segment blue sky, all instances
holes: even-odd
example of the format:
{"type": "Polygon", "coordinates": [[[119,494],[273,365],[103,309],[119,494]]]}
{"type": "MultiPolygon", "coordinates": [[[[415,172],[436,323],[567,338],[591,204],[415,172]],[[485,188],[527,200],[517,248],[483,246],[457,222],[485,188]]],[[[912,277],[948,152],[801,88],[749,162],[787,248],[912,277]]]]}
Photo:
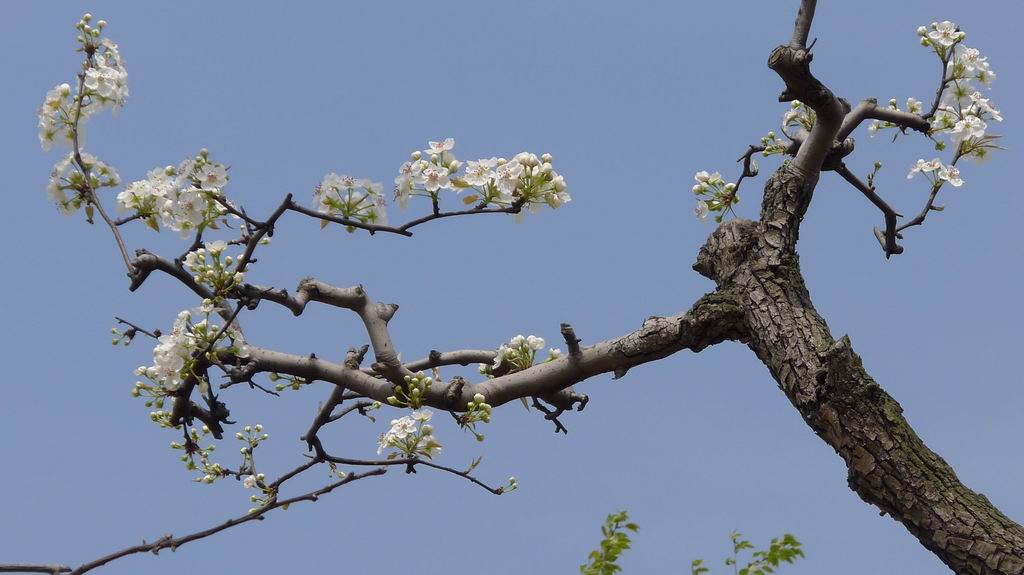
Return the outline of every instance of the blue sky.
{"type": "MultiPolygon", "coordinates": [[[[410,239],[346,233],[287,215],[249,279],[290,289],[308,274],[338,285],[363,284],[374,298],[402,306],[391,325],[397,348],[410,358],[434,349],[492,348],[519,332],[558,341],[558,322],[571,322],[586,344],[628,333],[649,316],[678,313],[714,286],[689,269],[710,228],[692,219],[692,174],[700,168],[738,175],[735,157],[779,123],[781,82],[764,65],[771,48],[788,39],[797,2],[718,2],[318,3],[286,8],[272,3],[5,2],[8,27],[0,38],[9,73],[0,94],[8,211],[2,228],[5,281],[0,282],[4,391],[0,401],[0,494],[0,562],[80,562],[164,533],[185,534],[246,511],[248,492],[235,483],[194,484],[168,445],[177,436],[150,423],[142,402],[129,396],[135,366],[151,361],[147,343],[116,349],[108,343],[114,314],[164,330],[195,299],[163,276],[131,294],[107,230],[59,215],[42,191],[58,153],[38,150],[35,111],[48,88],[71,79],[78,67],[73,25],[85,10],[106,21],[127,62],[132,96],[118,118],[105,114],[90,121],[89,150],[118,168],[126,182],[206,148],[231,168],[229,195],[255,214],[267,214],[287,191],[308,202],[314,185],[329,171],[389,182],[410,152],[449,135],[462,159],[551,152],[575,200],[564,209],[529,217],[519,226],[503,216],[433,222],[410,239]]],[[[601,376],[580,387],[592,397],[585,413],[566,416],[567,437],[516,403],[497,411],[482,446],[452,426],[437,425],[445,450],[441,462],[460,467],[483,453],[479,476],[496,484],[515,474],[521,488],[496,498],[457,478],[432,473],[388,474],[156,558],[144,554],[112,564],[105,573],[308,572],[330,569],[374,573],[474,571],[493,574],[573,572],[599,538],[598,526],[608,512],[627,508],[642,528],[623,563],[628,573],[684,573],[692,558],[703,557],[721,573],[730,530],[740,529],[759,545],[787,530],[802,540],[809,556],[789,573],[940,572],[943,566],[891,519],[881,517],[846,487],[843,462],[805,426],[753,354],[736,343],[634,369],[620,382],[601,376]]],[[[987,165],[964,167],[965,186],[941,194],[947,209],[907,235],[904,254],[886,262],[870,230],[882,221],[875,208],[833,174],[824,174],[800,236],[803,270],[816,305],[837,336],[848,333],[872,375],[903,405],[907,418],[929,445],[1010,517],[1024,518],[1020,358],[1024,250],[1019,236],[1020,80],[1018,29],[1024,9],[1010,1],[981,10],[949,0],[823,4],[814,25],[816,74],[851,102],[867,97],[929,100],[937,80],[937,63],[916,41],[914,29],[933,20],[954,19],[1000,74],[990,95],[1008,120],[996,127],[1008,148],[987,165]]],[[[329,388],[321,384],[277,399],[239,387],[224,395],[239,423],[262,423],[271,436],[259,462],[270,476],[302,461],[301,435],[329,388]]],[[[366,340],[356,316],[322,307],[298,318],[267,305],[244,319],[254,344],[335,359],[366,340]]],[[[848,165],[862,175],[881,159],[880,191],[900,213],[915,214],[925,200],[925,184],[904,179],[912,160],[935,155],[922,138],[869,139],[863,130],[848,165]]],[[[342,423],[322,434],[330,450],[354,456],[370,456],[390,414],[342,423]]],[[[128,245],[174,255],[184,247],[175,235],[138,228],[128,232],[128,245]]],[[[744,185],[740,215],[755,217],[764,176],[744,185]]],[[[226,439],[218,455],[237,466],[235,441],[226,439]]],[[[327,480],[326,472],[295,487],[327,480]]]]}

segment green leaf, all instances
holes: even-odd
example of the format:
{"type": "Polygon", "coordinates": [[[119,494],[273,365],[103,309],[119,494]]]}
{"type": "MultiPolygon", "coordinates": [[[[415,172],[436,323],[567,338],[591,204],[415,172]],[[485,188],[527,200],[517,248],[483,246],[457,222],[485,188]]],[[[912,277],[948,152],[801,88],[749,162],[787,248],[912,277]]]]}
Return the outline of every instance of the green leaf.
{"type": "Polygon", "coordinates": [[[320,225],[320,229],[324,229],[325,228],[331,223],[330,221],[325,219],[321,219],[320,225]]]}
{"type": "Polygon", "coordinates": [[[464,205],[469,205],[477,201],[478,200],[480,196],[476,194],[472,194],[465,197],[464,197],[462,201],[464,205]]]}

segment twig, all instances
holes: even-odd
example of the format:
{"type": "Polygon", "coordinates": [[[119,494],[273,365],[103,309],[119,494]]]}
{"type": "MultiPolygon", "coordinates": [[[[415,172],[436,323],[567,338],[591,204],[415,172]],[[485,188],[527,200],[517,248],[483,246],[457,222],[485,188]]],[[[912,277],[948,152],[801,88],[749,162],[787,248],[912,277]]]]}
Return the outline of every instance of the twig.
{"type": "MultiPolygon", "coordinates": [[[[371,476],[378,476],[386,473],[386,468],[380,467],[360,473],[350,473],[340,480],[305,494],[282,500],[274,500],[268,505],[254,512],[231,519],[213,527],[176,538],[168,534],[151,543],[146,543],[126,548],[82,565],[71,571],[69,575],[80,575],[120,558],[137,553],[150,552],[155,554],[164,549],[174,550],[187,543],[207,537],[229,528],[255,520],[262,520],[267,512],[296,503],[304,501],[317,501],[319,497],[349,483],[371,476]]],[[[303,471],[313,465],[307,463],[299,468],[303,471]]],[[[293,471],[291,477],[300,472],[293,471]]],[[[275,482],[276,487],[281,482],[275,482]]]]}
{"type": "Polygon", "coordinates": [[[841,163],[833,168],[835,172],[868,198],[871,202],[883,212],[885,221],[885,230],[884,234],[876,229],[876,236],[883,248],[887,259],[894,254],[899,254],[903,252],[903,247],[896,244],[897,232],[896,224],[898,215],[875,191],[874,187],[866,184],[850,171],[845,164],[841,163]]]}

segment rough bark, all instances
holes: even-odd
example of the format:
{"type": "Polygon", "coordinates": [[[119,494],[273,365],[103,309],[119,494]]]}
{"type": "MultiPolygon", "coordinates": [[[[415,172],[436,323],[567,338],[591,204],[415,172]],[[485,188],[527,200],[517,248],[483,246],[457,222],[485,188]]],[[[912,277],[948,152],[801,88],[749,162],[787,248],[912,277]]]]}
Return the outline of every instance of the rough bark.
{"type": "Polygon", "coordinates": [[[826,323],[813,306],[801,272],[795,248],[800,220],[810,201],[815,183],[790,164],[783,165],[766,183],[761,222],[735,220],[718,227],[701,250],[694,268],[731,294],[738,294],[743,311],[747,346],[759,357],[806,423],[842,457],[848,466],[848,484],[861,498],[902,523],[920,542],[957,573],[977,575],[1001,574],[1016,575],[1024,573],[1024,529],[1001,513],[982,495],[964,486],[950,466],[923,443],[902,415],[902,407],[872,379],[853,350],[848,337],[833,338],[826,323]]]}

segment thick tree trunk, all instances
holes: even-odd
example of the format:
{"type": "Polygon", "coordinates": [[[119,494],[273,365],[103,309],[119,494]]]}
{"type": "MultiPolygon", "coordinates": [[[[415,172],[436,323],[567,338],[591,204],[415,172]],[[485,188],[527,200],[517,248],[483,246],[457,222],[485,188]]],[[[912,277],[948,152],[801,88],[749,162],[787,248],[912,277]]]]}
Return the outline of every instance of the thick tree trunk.
{"type": "Polygon", "coordinates": [[[1024,529],[997,510],[983,495],[973,492],[961,483],[952,468],[922,442],[902,415],[901,406],[868,375],[846,336],[835,341],[824,319],[815,311],[801,274],[795,247],[801,218],[808,205],[815,184],[793,166],[787,163],[766,183],[761,222],[735,221],[720,225],[702,249],[694,269],[717,282],[719,289],[737,296],[744,310],[747,344],[762,361],[809,426],[843,458],[849,468],[848,484],[860,497],[904,524],[913,535],[956,573],[1020,575],[1024,570],[1024,529]]]}

